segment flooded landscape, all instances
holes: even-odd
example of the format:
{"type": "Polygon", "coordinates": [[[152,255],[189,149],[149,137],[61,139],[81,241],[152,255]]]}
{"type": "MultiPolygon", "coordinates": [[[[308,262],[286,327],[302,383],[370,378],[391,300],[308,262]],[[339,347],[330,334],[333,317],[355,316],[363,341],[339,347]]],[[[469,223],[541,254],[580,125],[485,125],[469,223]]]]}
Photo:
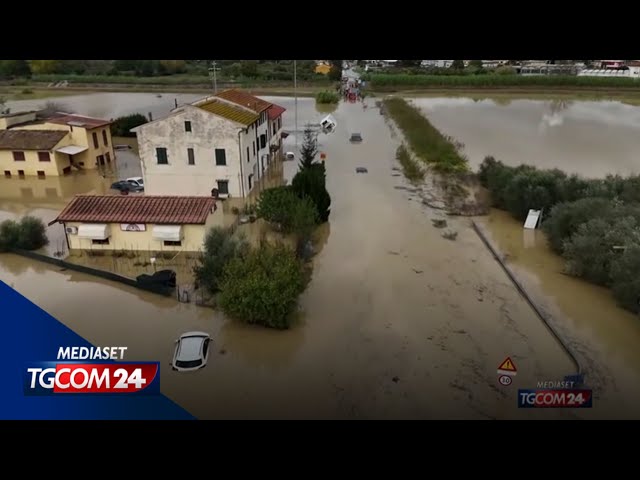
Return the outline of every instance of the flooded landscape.
{"type": "MultiPolygon", "coordinates": [[[[528,231],[502,211],[478,218],[516,273],[585,362],[588,385],[594,389],[594,409],[575,412],[558,410],[518,410],[516,403],[517,388],[535,388],[538,381],[558,380],[575,371],[570,358],[519,294],[464,217],[447,217],[449,228],[457,233],[456,240],[446,240],[431,222],[444,214],[423,204],[393,171],[398,140],[369,98],[367,105],[342,103],[332,113],[339,125],[333,134],[319,136],[319,150],[326,154],[327,186],[332,198],[330,221],[317,232],[313,277],[301,300],[295,326],[288,331],[274,331],[230,321],[218,312],[8,254],[0,255],[0,278],[95,345],[129,345],[129,360],[160,360],[162,392],[199,418],[499,418],[640,418],[640,318],[617,307],[609,291],[562,274],[562,259],[549,251],[541,231],[528,231]],[[210,332],[215,346],[207,368],[191,374],[180,374],[169,369],[174,339],[189,329],[210,332]],[[519,372],[508,390],[496,384],[496,368],[507,355],[515,361],[519,372]],[[347,140],[352,132],[362,133],[363,143],[354,145],[347,140]],[[355,174],[356,167],[367,167],[368,174],[355,174]]],[[[636,146],[640,131],[640,108],[615,102],[518,100],[500,101],[458,98],[422,98],[413,99],[437,129],[463,143],[473,169],[489,154],[509,165],[528,164],[596,177],[612,173],[640,173],[636,146]]],[[[118,179],[141,174],[136,149],[118,151],[114,168],[55,178],[0,178],[0,220],[34,214],[49,223],[76,193],[109,194],[109,185],[118,179]]],[[[96,93],[55,99],[68,111],[107,119],[138,112],[160,119],[176,106],[202,97],[189,94],[96,93]]],[[[285,151],[295,151],[294,98],[264,97],[284,107],[285,151]]],[[[298,130],[306,123],[318,123],[327,110],[317,111],[315,99],[298,99],[298,130]]],[[[50,256],[61,250],[65,238],[61,224],[48,227],[50,256]]],[[[285,162],[278,174],[283,182],[291,180],[298,162],[285,162]]],[[[12,111],[37,108],[45,101],[7,102],[12,111]]],[[[115,269],[128,260],[108,258],[115,269]]]]}

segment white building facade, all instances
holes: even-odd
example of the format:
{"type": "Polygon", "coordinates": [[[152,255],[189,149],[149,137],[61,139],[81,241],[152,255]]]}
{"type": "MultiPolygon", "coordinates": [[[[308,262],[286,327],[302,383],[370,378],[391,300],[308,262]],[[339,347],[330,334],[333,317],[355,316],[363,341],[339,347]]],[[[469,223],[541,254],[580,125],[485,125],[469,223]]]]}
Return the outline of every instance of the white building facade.
{"type": "MultiPolygon", "coordinates": [[[[280,147],[281,129],[271,130],[272,143],[269,137],[271,123],[268,111],[274,105],[240,91],[225,91],[217,95],[177,108],[167,117],[150,122],[133,129],[137,136],[146,195],[189,195],[206,196],[217,195],[222,198],[246,197],[261,177],[266,173],[273,157],[282,152],[269,147],[275,140],[280,147]]],[[[275,120],[281,126],[282,120],[275,120]]]]}

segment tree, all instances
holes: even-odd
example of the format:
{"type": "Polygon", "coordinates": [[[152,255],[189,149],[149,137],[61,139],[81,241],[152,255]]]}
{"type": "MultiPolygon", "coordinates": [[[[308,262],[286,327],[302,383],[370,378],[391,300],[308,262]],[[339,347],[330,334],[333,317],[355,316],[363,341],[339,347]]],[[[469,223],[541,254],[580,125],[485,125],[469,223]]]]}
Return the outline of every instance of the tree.
{"type": "Polygon", "coordinates": [[[0,78],[5,78],[28,77],[31,75],[31,70],[29,65],[26,60],[0,60],[0,78]]]}
{"type": "Polygon", "coordinates": [[[399,66],[407,68],[415,68],[420,67],[421,61],[422,60],[398,60],[398,62],[399,66]]]}
{"type": "Polygon", "coordinates": [[[299,196],[292,186],[282,186],[264,190],[258,200],[256,211],[257,215],[266,221],[275,225],[278,229],[284,233],[294,233],[300,238],[304,240],[308,239],[312,226],[316,224],[318,219],[318,214],[313,199],[306,196],[299,196]]]}
{"type": "Polygon", "coordinates": [[[185,60],[160,60],[159,65],[163,67],[166,73],[170,75],[180,73],[186,72],[186,64],[185,60]]]}
{"type": "Polygon", "coordinates": [[[19,230],[19,226],[17,222],[13,220],[4,220],[0,225],[0,252],[6,251],[17,246],[18,242],[19,230]]]}
{"type": "Polygon", "coordinates": [[[222,281],[224,268],[233,258],[247,253],[248,249],[248,243],[242,238],[237,239],[232,237],[231,233],[227,229],[220,227],[214,227],[207,232],[204,243],[204,251],[199,260],[199,265],[194,268],[194,273],[198,284],[203,287],[210,293],[217,293],[220,289],[220,285],[222,281]]]}
{"type": "Polygon", "coordinates": [[[299,169],[303,169],[308,167],[312,165],[318,152],[317,139],[314,133],[308,125],[304,130],[303,142],[300,151],[300,156],[299,169]]]}
{"type": "Polygon", "coordinates": [[[58,66],[59,60],[30,60],[30,67],[33,74],[51,74],[56,73],[58,66]]]}
{"type": "Polygon", "coordinates": [[[460,71],[464,69],[464,64],[463,60],[453,60],[452,64],[450,65],[450,69],[453,70],[460,70],[460,71]]]}
{"type": "Polygon", "coordinates": [[[611,281],[613,294],[620,306],[634,312],[640,313],[640,275],[637,274],[640,272],[640,245],[636,244],[632,244],[618,254],[617,258],[612,262],[611,271],[611,281]]]}
{"type": "Polygon", "coordinates": [[[111,125],[111,133],[113,137],[134,137],[137,135],[130,130],[149,121],[144,114],[133,114],[117,118],[111,125]]]}
{"type": "Polygon", "coordinates": [[[566,268],[569,273],[600,285],[611,286],[611,265],[620,253],[613,247],[624,247],[628,245],[640,244],[640,226],[635,218],[627,216],[622,218],[594,218],[581,225],[573,236],[564,243],[564,254],[566,261],[566,268]]]}
{"type": "Polygon", "coordinates": [[[258,62],[254,60],[247,60],[241,62],[241,74],[246,77],[250,78],[254,78],[258,77],[258,62]]]}
{"type": "Polygon", "coordinates": [[[313,163],[312,165],[299,171],[292,180],[291,188],[299,198],[303,198],[307,197],[312,200],[316,208],[318,215],[317,219],[319,223],[323,223],[328,220],[330,213],[331,198],[326,188],[326,175],[324,163],[313,163]]]}
{"type": "Polygon", "coordinates": [[[297,258],[293,251],[281,245],[274,246],[266,245],[250,252],[246,256],[233,258],[224,269],[223,280],[220,286],[221,290],[218,303],[226,315],[251,324],[258,324],[272,328],[285,329],[290,326],[292,314],[296,307],[298,297],[304,291],[306,280],[303,264],[297,258]]]}
{"type": "Polygon", "coordinates": [[[46,235],[45,225],[41,219],[31,216],[26,216],[21,219],[19,223],[17,243],[17,248],[28,250],[37,250],[47,245],[49,241],[46,235]]]}
{"type": "Polygon", "coordinates": [[[329,64],[332,65],[328,75],[329,79],[333,81],[340,81],[342,78],[342,68],[343,60],[329,60],[329,64]]]}

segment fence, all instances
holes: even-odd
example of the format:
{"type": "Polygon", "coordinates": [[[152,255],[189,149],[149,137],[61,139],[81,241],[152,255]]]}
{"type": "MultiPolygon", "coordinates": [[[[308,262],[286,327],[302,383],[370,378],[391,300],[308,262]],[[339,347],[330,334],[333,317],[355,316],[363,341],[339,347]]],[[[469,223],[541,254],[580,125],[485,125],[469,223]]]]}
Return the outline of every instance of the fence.
{"type": "Polygon", "coordinates": [[[17,249],[11,249],[10,252],[24,257],[40,261],[63,268],[99,277],[108,280],[120,283],[157,294],[168,296],[173,294],[173,288],[164,286],[157,285],[141,284],[137,280],[114,273],[68,262],[64,260],[51,257],[35,252],[17,249]]]}
{"type": "Polygon", "coordinates": [[[543,322],[571,359],[577,368],[577,377],[582,378],[585,373],[580,362],[568,344],[556,330],[545,313],[538,306],[524,288],[511,270],[506,264],[501,256],[491,243],[480,227],[472,220],[472,225],[475,231],[496,260],[500,265],[519,292],[529,304],[536,314],[543,322]]]}

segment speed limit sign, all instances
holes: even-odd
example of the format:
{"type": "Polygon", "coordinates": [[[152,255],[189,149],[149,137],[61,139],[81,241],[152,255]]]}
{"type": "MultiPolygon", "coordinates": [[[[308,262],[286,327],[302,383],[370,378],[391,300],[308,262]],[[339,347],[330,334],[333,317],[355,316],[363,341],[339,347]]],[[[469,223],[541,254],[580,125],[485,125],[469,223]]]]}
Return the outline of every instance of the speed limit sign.
{"type": "Polygon", "coordinates": [[[507,386],[511,385],[512,381],[512,379],[511,377],[506,375],[501,375],[498,380],[501,385],[507,386]]]}

